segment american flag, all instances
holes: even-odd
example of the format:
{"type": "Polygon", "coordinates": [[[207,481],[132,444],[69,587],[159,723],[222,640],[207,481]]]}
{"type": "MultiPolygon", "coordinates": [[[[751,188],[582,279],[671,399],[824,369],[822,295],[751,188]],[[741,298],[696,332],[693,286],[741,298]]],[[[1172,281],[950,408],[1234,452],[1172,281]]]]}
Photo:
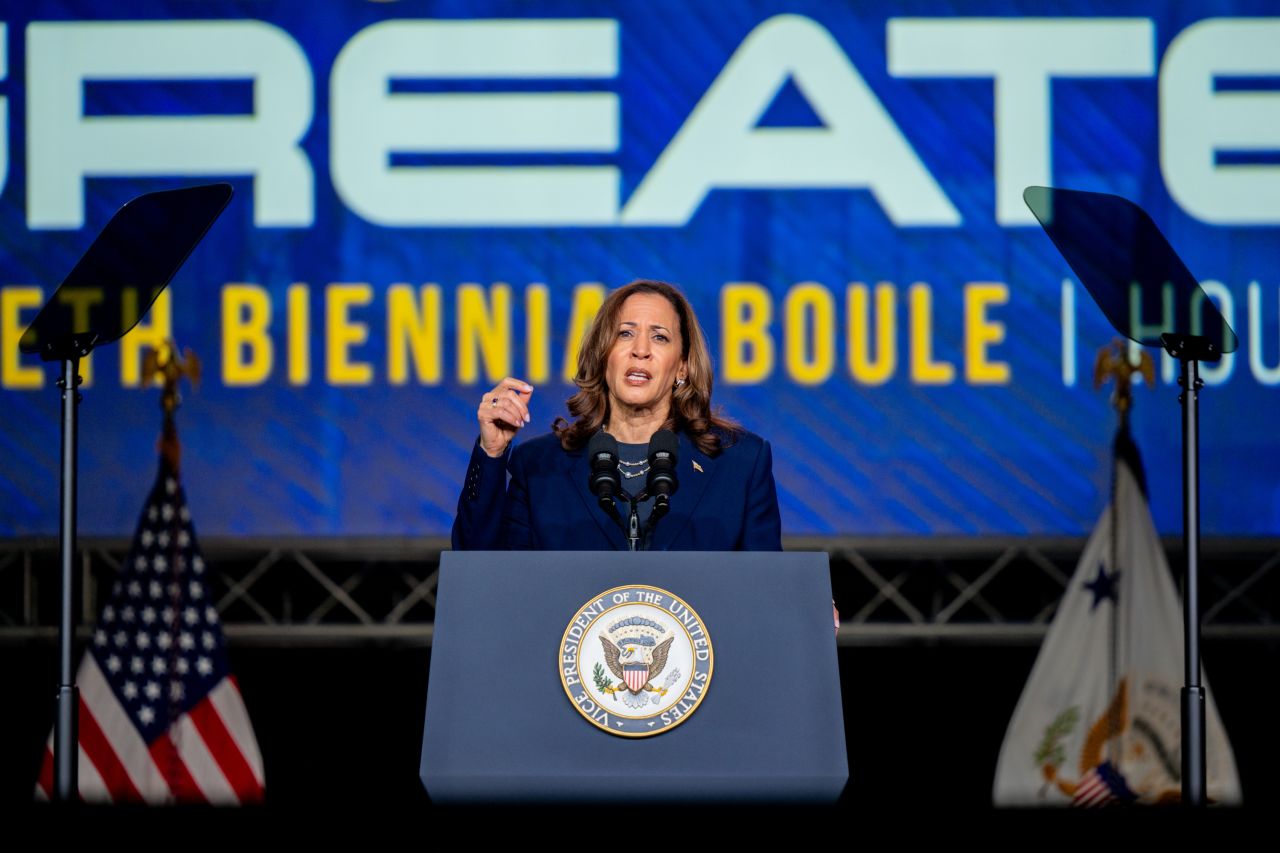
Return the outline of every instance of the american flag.
{"type": "Polygon", "coordinates": [[[1137,797],[1129,788],[1124,778],[1110,761],[1104,761],[1088,772],[1081,781],[1074,795],[1072,805],[1076,807],[1092,808],[1116,804],[1126,804],[1134,801],[1137,797]]]}
{"type": "MultiPolygon", "coordinates": [[[[149,496],[127,558],[111,590],[79,668],[79,790],[82,800],[94,802],[195,803],[236,804],[262,801],[264,777],[260,752],[236,680],[230,671],[219,615],[208,590],[206,566],[201,556],[175,466],[162,455],[159,475],[149,496]]],[[[36,792],[38,798],[50,798],[54,787],[52,736],[48,740],[36,792]]]]}

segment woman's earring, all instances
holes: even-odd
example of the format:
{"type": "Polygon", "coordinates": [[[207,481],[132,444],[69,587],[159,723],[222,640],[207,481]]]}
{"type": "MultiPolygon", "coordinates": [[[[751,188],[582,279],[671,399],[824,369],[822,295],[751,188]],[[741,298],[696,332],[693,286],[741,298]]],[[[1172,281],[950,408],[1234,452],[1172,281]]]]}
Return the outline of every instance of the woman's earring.
{"type": "Polygon", "coordinates": [[[682,378],[677,380],[674,387],[678,388],[684,385],[686,381],[682,378]]]}

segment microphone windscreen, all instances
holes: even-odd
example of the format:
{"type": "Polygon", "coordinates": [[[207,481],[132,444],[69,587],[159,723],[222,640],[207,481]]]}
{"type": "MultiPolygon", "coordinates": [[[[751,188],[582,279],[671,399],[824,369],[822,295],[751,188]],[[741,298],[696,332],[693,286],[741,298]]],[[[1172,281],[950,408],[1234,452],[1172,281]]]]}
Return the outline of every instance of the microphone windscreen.
{"type": "Polygon", "coordinates": [[[617,440],[611,435],[601,430],[594,434],[589,441],[587,450],[589,458],[594,461],[599,454],[604,453],[608,453],[616,458],[619,452],[617,440]]]}
{"type": "Polygon", "coordinates": [[[677,436],[672,430],[662,429],[653,434],[649,442],[649,455],[652,457],[660,453],[668,454],[673,468],[677,460],[679,443],[677,436]]]}
{"type": "MultiPolygon", "coordinates": [[[[667,499],[676,492],[678,485],[676,473],[678,450],[678,439],[672,431],[663,429],[651,436],[648,448],[649,470],[647,485],[647,491],[658,498],[661,509],[665,513],[667,499]]],[[[656,503],[655,512],[660,508],[656,503]]]]}

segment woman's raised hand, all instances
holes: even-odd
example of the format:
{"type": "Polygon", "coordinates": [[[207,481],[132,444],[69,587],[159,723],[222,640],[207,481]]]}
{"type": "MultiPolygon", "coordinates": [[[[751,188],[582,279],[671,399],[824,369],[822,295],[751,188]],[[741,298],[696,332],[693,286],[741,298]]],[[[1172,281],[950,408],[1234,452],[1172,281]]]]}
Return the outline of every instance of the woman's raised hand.
{"type": "Polygon", "coordinates": [[[480,429],[480,443],[486,454],[494,458],[501,456],[510,444],[518,430],[530,422],[528,403],[534,388],[520,379],[507,377],[483,396],[477,412],[480,429]]]}

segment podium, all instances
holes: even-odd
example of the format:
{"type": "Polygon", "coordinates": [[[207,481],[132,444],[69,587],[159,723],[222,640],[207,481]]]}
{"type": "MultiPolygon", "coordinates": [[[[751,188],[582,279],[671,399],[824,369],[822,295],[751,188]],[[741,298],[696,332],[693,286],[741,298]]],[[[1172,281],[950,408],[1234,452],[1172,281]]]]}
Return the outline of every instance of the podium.
{"type": "Polygon", "coordinates": [[[839,676],[831,622],[829,562],[824,553],[617,552],[447,552],[442,555],[420,771],[431,800],[444,803],[637,801],[696,802],[832,802],[840,795],[848,777],[839,676]],[[686,659],[667,641],[674,635],[700,643],[686,659]],[[650,599],[649,611],[628,607],[643,594],[650,599]],[[656,712],[684,697],[664,714],[656,712]]]}

